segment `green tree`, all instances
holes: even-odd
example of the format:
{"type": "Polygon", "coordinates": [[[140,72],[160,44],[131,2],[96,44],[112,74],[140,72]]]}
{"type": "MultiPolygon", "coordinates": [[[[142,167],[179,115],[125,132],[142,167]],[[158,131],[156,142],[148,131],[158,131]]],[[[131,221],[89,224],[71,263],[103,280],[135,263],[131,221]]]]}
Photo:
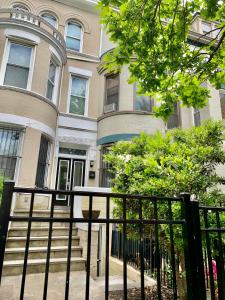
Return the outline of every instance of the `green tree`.
{"type": "MultiPolygon", "coordinates": [[[[115,175],[113,191],[121,193],[138,194],[153,196],[166,196],[170,197],[177,196],[183,192],[188,192],[203,203],[208,205],[225,204],[225,196],[219,188],[219,184],[224,182],[223,177],[219,176],[216,169],[220,165],[225,164],[225,154],[223,148],[223,143],[224,137],[222,124],[218,122],[207,121],[204,125],[186,130],[177,129],[169,132],[164,136],[160,133],[153,135],[142,134],[131,141],[127,141],[119,142],[113,146],[104,159],[112,165],[112,171],[115,175]]],[[[179,291],[181,299],[186,299],[184,293],[185,278],[179,271],[179,266],[184,272],[185,268],[184,265],[183,242],[181,227],[174,227],[176,257],[180,264],[177,268],[177,279],[179,291]]],[[[160,234],[161,242],[167,246],[168,253],[171,246],[168,225],[160,226],[160,234]]],[[[133,219],[138,218],[138,201],[130,201],[127,205],[127,217],[133,219]]],[[[143,218],[152,218],[153,206],[151,201],[143,201],[143,218]]],[[[168,203],[158,205],[158,216],[162,219],[168,219],[168,203]]],[[[179,203],[173,203],[172,208],[174,219],[180,219],[181,215],[181,208],[179,203]]],[[[123,209],[121,200],[115,200],[115,208],[114,215],[121,218],[123,209]]],[[[136,230],[134,226],[129,228],[129,232],[134,236],[136,230]]],[[[151,229],[145,228],[148,234],[151,229]]]]}
{"type": "Polygon", "coordinates": [[[160,101],[161,105],[155,109],[156,114],[166,120],[173,110],[173,102],[180,101],[187,107],[201,108],[206,105],[209,95],[209,90],[201,84],[208,80],[215,88],[220,88],[225,81],[225,11],[224,1],[217,0],[100,0],[99,5],[101,9],[101,19],[107,33],[116,46],[105,57],[105,66],[108,71],[118,71],[124,65],[129,65],[130,77],[130,83],[135,82],[139,83],[139,93],[153,96],[160,101]],[[215,24],[210,32],[198,36],[189,34],[192,22],[197,13],[200,18],[215,24]],[[190,46],[190,39],[194,40],[194,46],[190,46]]]}

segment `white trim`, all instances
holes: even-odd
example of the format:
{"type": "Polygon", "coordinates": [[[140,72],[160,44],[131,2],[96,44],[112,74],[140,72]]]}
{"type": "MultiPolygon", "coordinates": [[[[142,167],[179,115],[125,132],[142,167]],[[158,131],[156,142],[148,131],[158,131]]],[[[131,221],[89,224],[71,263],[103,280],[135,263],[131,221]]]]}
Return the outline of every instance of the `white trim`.
{"type": "Polygon", "coordinates": [[[56,135],[54,130],[48,126],[36,120],[21,116],[20,116],[9,114],[0,113],[0,122],[2,122],[12,124],[20,125],[32,128],[40,131],[47,134],[48,135],[52,138],[55,138],[55,134],[56,135]]]}
{"type": "Polygon", "coordinates": [[[49,48],[50,52],[56,57],[59,62],[57,62],[61,65],[62,65],[62,61],[60,56],[57,52],[54,47],[50,45],[49,48]]]}
{"type": "Polygon", "coordinates": [[[92,77],[92,71],[85,69],[78,68],[70,66],[69,66],[68,70],[70,71],[68,72],[74,75],[79,75],[87,77],[92,77]]]}
{"type": "Polygon", "coordinates": [[[40,38],[37,36],[33,34],[26,31],[15,29],[6,29],[5,31],[5,35],[10,38],[17,37],[24,39],[22,40],[26,39],[38,44],[40,43],[40,38]]]}

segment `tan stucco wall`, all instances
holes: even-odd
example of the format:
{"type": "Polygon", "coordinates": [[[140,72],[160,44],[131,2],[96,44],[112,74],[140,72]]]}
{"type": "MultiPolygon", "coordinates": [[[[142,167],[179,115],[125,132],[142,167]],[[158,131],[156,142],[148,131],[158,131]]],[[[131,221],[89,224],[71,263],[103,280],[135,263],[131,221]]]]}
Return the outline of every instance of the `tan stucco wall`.
{"type": "Polygon", "coordinates": [[[57,119],[57,112],[51,105],[36,97],[22,92],[13,91],[8,89],[0,89],[0,112],[2,113],[16,115],[26,117],[31,119],[39,121],[53,129],[57,128],[56,127],[57,119]]]}
{"type": "Polygon", "coordinates": [[[105,118],[99,121],[98,126],[98,139],[106,136],[118,134],[135,133],[140,134],[138,133],[145,132],[151,134],[155,133],[158,130],[164,133],[164,125],[162,120],[158,119],[151,115],[147,114],[129,114],[123,113],[125,114],[120,114],[105,118]]]}
{"type": "Polygon", "coordinates": [[[44,96],[46,95],[47,87],[48,75],[49,71],[50,59],[51,56],[48,43],[44,41],[40,41],[42,42],[36,47],[36,54],[34,66],[33,77],[31,90],[39,94],[44,96]]]}

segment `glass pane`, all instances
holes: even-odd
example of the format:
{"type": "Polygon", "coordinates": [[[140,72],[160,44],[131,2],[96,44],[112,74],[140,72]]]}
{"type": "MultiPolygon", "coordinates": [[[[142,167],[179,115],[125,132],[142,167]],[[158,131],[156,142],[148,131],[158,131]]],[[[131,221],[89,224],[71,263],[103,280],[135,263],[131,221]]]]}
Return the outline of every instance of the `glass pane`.
{"type": "Polygon", "coordinates": [[[11,179],[11,180],[14,179],[15,170],[17,158],[15,157],[10,157],[0,156],[0,176],[3,176],[4,178],[11,179]]]}
{"type": "Polygon", "coordinates": [[[69,112],[72,113],[80,115],[84,115],[85,109],[85,98],[78,97],[76,96],[72,96],[71,94],[70,101],[70,108],[69,112]]]}
{"type": "Polygon", "coordinates": [[[68,25],[67,36],[74,37],[78,39],[82,38],[81,37],[81,26],[78,24],[72,23],[68,23],[68,25]]]}
{"type": "Polygon", "coordinates": [[[174,103],[174,112],[170,117],[167,123],[167,128],[170,129],[174,128],[179,127],[179,112],[178,103],[176,103],[178,102],[174,103]]]}
{"type": "Polygon", "coordinates": [[[141,96],[136,96],[135,102],[134,104],[134,108],[135,110],[144,111],[152,111],[153,107],[153,102],[150,98],[150,96],[139,95],[141,96]]]}
{"type": "Polygon", "coordinates": [[[195,126],[200,126],[201,122],[200,114],[200,110],[198,109],[194,109],[194,122],[195,126]]]}
{"type": "Polygon", "coordinates": [[[31,53],[32,48],[17,44],[13,44],[13,42],[10,47],[10,52],[9,56],[8,63],[15,65],[16,65],[29,68],[30,65],[31,53]]]}
{"type": "Polygon", "coordinates": [[[119,76],[117,75],[114,75],[106,77],[106,105],[110,104],[115,103],[118,105],[119,93],[119,76]]]}
{"type": "Polygon", "coordinates": [[[41,136],[41,138],[39,152],[38,162],[36,175],[36,179],[35,183],[37,187],[44,188],[45,183],[47,175],[48,166],[49,154],[49,148],[50,150],[49,144],[49,140],[45,136],[41,136]]]}
{"type": "Polygon", "coordinates": [[[66,40],[66,44],[67,48],[72,50],[79,51],[80,51],[80,40],[75,39],[73,38],[67,37],[66,40]]]}
{"type": "Polygon", "coordinates": [[[55,17],[49,14],[43,14],[42,17],[44,19],[51,25],[54,27],[56,27],[57,21],[55,17]]]}
{"type": "Polygon", "coordinates": [[[58,189],[62,190],[66,190],[67,189],[67,185],[69,169],[69,161],[61,160],[60,161],[59,169],[58,182],[58,189]]]}
{"type": "Polygon", "coordinates": [[[0,155],[12,156],[16,156],[19,142],[19,136],[20,136],[18,131],[2,129],[0,129],[0,155]]]}
{"type": "Polygon", "coordinates": [[[53,96],[54,85],[49,81],[48,80],[48,84],[46,97],[50,100],[52,100],[53,96]]]}
{"type": "Polygon", "coordinates": [[[73,183],[73,187],[78,186],[82,186],[83,184],[83,162],[77,161],[75,161],[74,164],[74,170],[73,183]]]}
{"type": "Polygon", "coordinates": [[[77,77],[73,77],[72,80],[72,87],[71,94],[75,96],[84,97],[85,99],[86,93],[86,87],[87,79],[77,77]]]}
{"type": "Polygon", "coordinates": [[[51,61],[50,63],[49,72],[49,79],[54,83],[55,82],[56,68],[55,64],[51,61]]]}
{"type": "Polygon", "coordinates": [[[211,30],[211,25],[207,23],[202,23],[202,29],[203,33],[206,33],[211,31],[212,29],[211,30]]]}
{"type": "Polygon", "coordinates": [[[28,77],[29,73],[29,69],[16,66],[8,65],[7,65],[4,82],[4,85],[8,85],[18,87],[25,89],[27,88],[28,77]]]}
{"type": "Polygon", "coordinates": [[[86,150],[76,149],[70,148],[66,148],[60,147],[59,149],[59,153],[63,154],[74,155],[85,156],[87,155],[87,151],[86,150]]]}

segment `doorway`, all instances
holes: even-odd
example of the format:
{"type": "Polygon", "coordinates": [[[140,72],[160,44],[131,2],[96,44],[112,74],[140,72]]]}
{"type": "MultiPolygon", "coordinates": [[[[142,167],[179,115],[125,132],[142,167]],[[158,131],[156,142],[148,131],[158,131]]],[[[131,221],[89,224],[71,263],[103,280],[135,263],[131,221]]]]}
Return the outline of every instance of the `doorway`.
{"type": "MultiPolygon", "coordinates": [[[[59,190],[64,190],[68,191],[72,190],[76,186],[84,186],[85,174],[85,160],[78,159],[72,158],[58,158],[57,172],[56,179],[56,189],[59,190]]],[[[56,195],[56,199],[55,203],[56,205],[67,206],[69,205],[69,197],[65,195],[61,194],[57,194],[59,195],[56,195]]]]}

